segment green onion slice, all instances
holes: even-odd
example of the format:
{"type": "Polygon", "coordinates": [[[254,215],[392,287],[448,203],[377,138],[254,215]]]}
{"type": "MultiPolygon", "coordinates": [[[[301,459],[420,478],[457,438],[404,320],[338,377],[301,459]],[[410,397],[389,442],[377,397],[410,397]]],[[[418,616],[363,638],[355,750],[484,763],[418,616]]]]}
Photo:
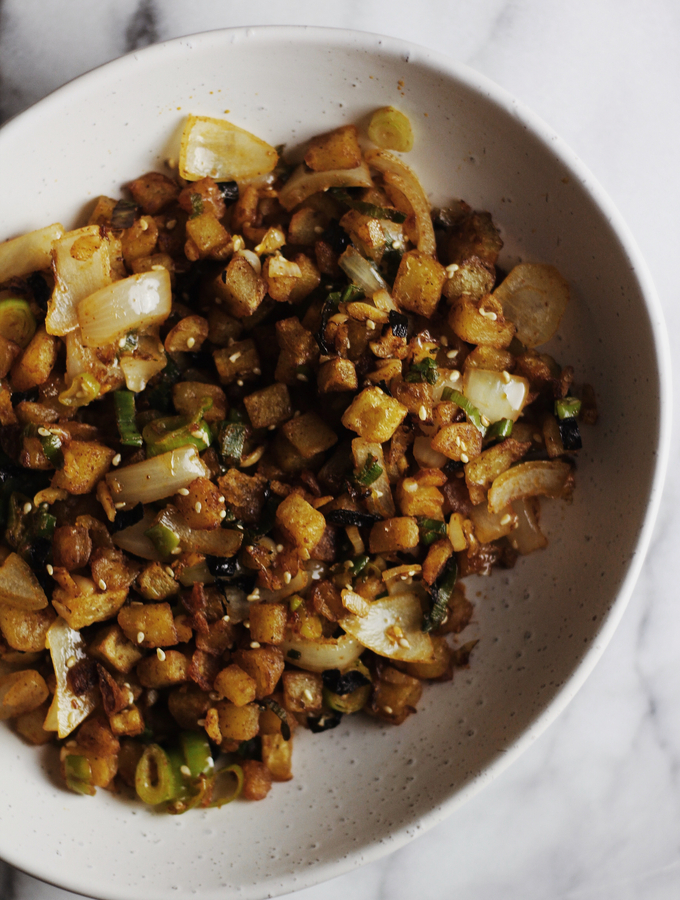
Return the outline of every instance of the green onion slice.
{"type": "Polygon", "coordinates": [[[559,420],[578,417],[582,405],[581,401],[574,397],[570,396],[557,400],[555,403],[555,414],[559,420]]]}
{"type": "Polygon", "coordinates": [[[478,408],[473,405],[461,392],[449,387],[445,387],[442,392],[442,400],[454,402],[463,409],[471,423],[475,425],[482,434],[485,435],[486,429],[481,420],[481,414],[478,408]]]}
{"type": "Polygon", "coordinates": [[[429,546],[441,537],[446,535],[447,531],[447,527],[445,522],[421,516],[418,520],[418,526],[420,534],[420,540],[425,546],[429,546]]]}
{"type": "Polygon", "coordinates": [[[457,580],[458,570],[456,559],[453,555],[449,560],[442,574],[432,586],[430,590],[432,601],[432,608],[423,618],[422,631],[428,633],[437,629],[443,622],[447,614],[449,601],[451,597],[457,580]]]}
{"type": "Polygon", "coordinates": [[[438,369],[434,358],[427,356],[417,363],[413,363],[410,368],[405,380],[412,383],[427,383],[433,385],[436,383],[438,375],[438,369]]]}
{"type": "Polygon", "coordinates": [[[201,733],[185,731],[180,734],[180,745],[185,762],[189,769],[193,778],[211,773],[215,767],[208,739],[201,733]]]}
{"type": "Polygon", "coordinates": [[[147,446],[147,459],[189,445],[195,446],[199,452],[208,448],[212,440],[212,434],[207,424],[202,420],[196,421],[196,416],[173,416],[156,419],[145,426],[142,433],[143,439],[147,446]]]}
{"type": "Polygon", "coordinates": [[[120,442],[125,446],[141,447],[143,444],[143,439],[137,428],[135,420],[136,413],[135,406],[135,395],[131,391],[123,390],[117,390],[113,394],[115,409],[116,419],[120,436],[120,442]]]}
{"type": "Polygon", "coordinates": [[[286,710],[277,702],[270,697],[266,697],[259,701],[261,706],[269,709],[277,715],[281,721],[281,733],[285,741],[290,740],[291,732],[288,720],[288,716],[286,710]]]}
{"type": "Polygon", "coordinates": [[[36,330],[36,321],[31,311],[29,303],[25,299],[15,298],[8,298],[0,302],[0,334],[5,338],[17,344],[23,349],[28,345],[36,330]]]}
{"type": "Polygon", "coordinates": [[[400,224],[406,220],[407,216],[395,209],[387,208],[383,207],[351,197],[344,188],[331,188],[330,192],[341,202],[352,209],[356,210],[364,215],[374,218],[387,220],[400,224]]]}
{"type": "Polygon", "coordinates": [[[488,439],[504,439],[511,436],[513,427],[513,419],[502,419],[494,423],[487,429],[485,437],[488,439]]]}
{"type": "Polygon", "coordinates": [[[86,406],[98,397],[100,392],[100,384],[90,373],[80,373],[74,377],[70,387],[58,395],[58,401],[63,405],[69,407],[77,407],[86,406]]]}
{"type": "Polygon", "coordinates": [[[151,540],[159,554],[165,557],[171,556],[173,551],[180,546],[180,536],[170,528],[162,523],[158,523],[145,531],[145,535],[151,540]]]}
{"type": "Polygon", "coordinates": [[[172,799],[181,792],[181,783],[177,776],[176,759],[171,760],[170,756],[157,744],[148,744],[137,765],[135,776],[135,790],[142,801],[150,805],[156,805],[172,799]]]}
{"type": "Polygon", "coordinates": [[[368,486],[377,480],[383,474],[383,468],[377,462],[377,458],[369,453],[363,466],[359,472],[355,474],[355,481],[363,485],[368,486]]]}
{"type": "Polygon", "coordinates": [[[69,754],[64,759],[64,766],[66,783],[69,789],[77,793],[93,796],[96,790],[92,784],[92,775],[90,762],[87,758],[81,755],[75,755],[69,754]]]}
{"type": "Polygon", "coordinates": [[[235,800],[242,792],[244,781],[243,769],[237,764],[233,764],[229,766],[221,769],[215,774],[213,782],[211,800],[207,805],[210,807],[220,807],[235,800]]]}

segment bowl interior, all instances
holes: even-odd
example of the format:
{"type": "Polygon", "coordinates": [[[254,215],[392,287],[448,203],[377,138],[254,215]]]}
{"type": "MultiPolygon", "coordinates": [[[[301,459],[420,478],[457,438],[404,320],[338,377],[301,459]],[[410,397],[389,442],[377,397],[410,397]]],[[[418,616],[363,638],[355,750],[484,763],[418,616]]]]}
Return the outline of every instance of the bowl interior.
{"type": "Polygon", "coordinates": [[[296,145],[314,134],[349,122],[363,123],[376,107],[393,104],[410,116],[417,140],[408,159],[436,205],[458,197],[492,213],[506,240],[500,263],[506,268],[520,259],[554,263],[573,286],[573,300],[550,352],[596,388],[601,416],[597,429],[585,427],[573,505],[545,505],[545,523],[552,545],[505,573],[467,583],[477,611],[469,636],[481,638],[470,669],[458,671],[454,683],[426,687],[422,708],[399,729],[347,719],[330,735],[303,734],[296,742],[293,781],[275,787],[264,804],[244,804],[178,817],[160,816],[101,791],[93,801],[64,792],[55,778],[48,753],[26,747],[7,729],[0,729],[0,783],[5,811],[0,824],[0,854],[14,865],[69,889],[104,898],[188,896],[256,898],[309,885],[392,849],[448,810],[500,770],[565,704],[593,665],[620,614],[639,567],[660,478],[659,451],[663,449],[662,378],[658,353],[659,316],[627,233],[578,162],[544,127],[481,77],[433,53],[394,40],[339,31],[276,28],[217,32],[156,46],[114,62],[70,84],[6,126],[0,135],[0,170],[3,174],[0,240],[57,220],[71,228],[98,194],[118,196],[123,183],[177,155],[179,136],[186,113],[223,115],[274,144],[296,145]]]}

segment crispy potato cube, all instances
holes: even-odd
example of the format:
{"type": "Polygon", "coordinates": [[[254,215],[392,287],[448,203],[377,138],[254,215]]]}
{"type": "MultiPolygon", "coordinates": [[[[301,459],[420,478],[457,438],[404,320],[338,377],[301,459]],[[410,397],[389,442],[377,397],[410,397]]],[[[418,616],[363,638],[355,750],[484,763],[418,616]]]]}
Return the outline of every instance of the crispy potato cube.
{"type": "Polygon", "coordinates": [[[358,380],[354,363],[350,360],[339,357],[335,357],[325,362],[320,366],[317,381],[320,394],[347,391],[356,391],[358,387],[358,380]]]}
{"type": "Polygon", "coordinates": [[[65,619],[71,628],[78,630],[91,624],[109,619],[119,611],[125,602],[128,594],[128,589],[98,591],[90,578],[78,578],[77,587],[79,592],[75,594],[71,590],[58,587],[54,589],[52,597],[52,604],[60,616],[65,619]]]}
{"type": "Polygon", "coordinates": [[[174,650],[166,650],[161,660],[155,653],[142,659],[136,667],[136,672],[140,682],[144,687],[158,689],[174,686],[181,684],[189,680],[189,672],[190,662],[186,655],[180,651],[174,650]]]}
{"type": "Polygon", "coordinates": [[[78,495],[91,493],[109,470],[113,458],[116,454],[116,450],[94,441],[70,440],[63,447],[64,463],[63,467],[56,472],[52,480],[52,487],[65,490],[72,494],[78,495]]]}
{"type": "Polygon", "coordinates": [[[270,256],[266,258],[263,268],[262,274],[267,286],[267,292],[272,299],[278,302],[289,302],[291,293],[302,274],[299,266],[294,262],[280,255],[270,256]]]}
{"type": "Polygon", "coordinates": [[[223,740],[240,741],[238,742],[249,740],[257,735],[259,730],[259,718],[260,710],[258,704],[250,703],[243,706],[237,706],[228,701],[224,700],[215,704],[219,719],[219,729],[223,740]]]}
{"type": "Polygon", "coordinates": [[[11,718],[30,712],[40,706],[49,697],[49,692],[46,682],[36,670],[26,669],[0,676],[0,720],[11,718]]]}
{"type": "Polygon", "coordinates": [[[127,708],[109,717],[109,723],[113,734],[118,737],[124,736],[133,737],[140,734],[144,731],[145,725],[143,717],[140,710],[134,703],[127,708]]]}
{"type": "Polygon", "coordinates": [[[262,760],[269,770],[274,781],[280,782],[292,779],[292,737],[286,741],[281,734],[263,734],[261,738],[262,746],[262,760]]]}
{"type": "Polygon", "coordinates": [[[493,289],[495,278],[495,272],[493,266],[476,257],[472,257],[457,264],[458,268],[451,272],[443,287],[443,294],[448,300],[453,302],[459,297],[464,294],[476,299],[490,293],[493,289]]]}
{"type": "Polygon", "coordinates": [[[268,644],[280,644],[284,641],[287,622],[287,606],[282,603],[259,603],[250,606],[250,631],[251,639],[258,642],[268,644]]]}
{"type": "Polygon", "coordinates": [[[202,414],[207,423],[219,422],[226,418],[227,410],[227,403],[224,391],[218,386],[201,382],[183,381],[175,384],[172,389],[173,403],[178,414],[183,415],[193,415],[200,406],[203,400],[208,399],[212,401],[212,406],[202,414]]]}
{"type": "Polygon", "coordinates": [[[109,226],[110,224],[113,212],[117,204],[116,200],[102,195],[98,199],[88,219],[87,225],[109,226]]]}
{"type": "Polygon", "coordinates": [[[354,431],[367,440],[381,443],[389,440],[406,416],[408,411],[406,407],[386,394],[379,387],[370,387],[363,390],[352,402],[342,417],[342,424],[347,428],[354,431]]]}
{"type": "Polygon", "coordinates": [[[482,451],[482,434],[474,424],[461,422],[445,426],[431,439],[431,447],[450,459],[466,463],[478,457],[482,451]]]}
{"type": "Polygon", "coordinates": [[[489,212],[472,211],[469,206],[455,224],[449,239],[447,247],[447,259],[449,263],[462,263],[471,258],[476,257],[489,266],[495,265],[500,250],[503,246],[503,242],[489,212]]]}
{"type": "Polygon", "coordinates": [[[405,671],[410,675],[418,679],[442,681],[448,681],[453,678],[454,656],[453,651],[443,636],[432,636],[432,645],[435,659],[431,662],[414,662],[405,664],[405,671]]]}
{"type": "Polygon", "coordinates": [[[418,250],[410,250],[403,255],[394,283],[392,294],[394,300],[401,308],[425,317],[430,317],[436,309],[446,277],[446,272],[443,266],[431,256],[418,250]]]}
{"type": "Polygon", "coordinates": [[[255,524],[258,520],[264,507],[266,481],[259,475],[250,476],[237,469],[229,469],[227,474],[219,478],[218,483],[219,487],[235,517],[249,524],[255,524]]]}
{"type": "MultiPolygon", "coordinates": [[[[197,649],[202,650],[213,656],[221,657],[226,650],[231,649],[235,642],[235,627],[232,623],[224,621],[223,617],[214,621],[210,621],[207,633],[197,633],[196,638],[196,645],[197,649]]],[[[218,614],[222,614],[222,608],[220,602],[220,609],[218,614]]]]}
{"type": "Polygon", "coordinates": [[[244,405],[254,429],[265,428],[275,429],[292,417],[293,411],[287,386],[280,383],[275,383],[244,397],[244,405]]]}
{"type": "Polygon", "coordinates": [[[65,568],[69,571],[82,568],[88,563],[92,549],[92,541],[88,529],[83,525],[64,525],[56,528],[54,532],[52,543],[53,562],[54,566],[65,568]]]}
{"type": "Polygon", "coordinates": [[[45,649],[45,639],[47,631],[56,618],[56,614],[51,607],[33,611],[19,609],[0,603],[0,629],[5,640],[10,647],[16,650],[24,652],[39,652],[45,649]]]}
{"type": "Polygon", "coordinates": [[[145,213],[152,215],[159,213],[163,208],[178,197],[180,189],[173,180],[158,172],[150,172],[130,182],[128,186],[133,198],[145,213]]]}
{"type": "Polygon", "coordinates": [[[225,502],[217,486],[211,482],[209,478],[200,476],[188,485],[188,495],[176,494],[172,500],[190,528],[202,530],[212,530],[220,527],[225,516],[225,502]]]}
{"type": "Polygon", "coordinates": [[[230,346],[230,342],[237,341],[243,330],[243,326],[240,320],[230,315],[222,309],[220,305],[214,305],[210,310],[208,314],[209,328],[209,340],[218,347],[225,347],[230,346]]]}
{"type": "Polygon", "coordinates": [[[242,794],[244,799],[256,801],[264,799],[270,791],[272,784],[272,775],[269,769],[264,763],[250,759],[246,759],[241,764],[244,777],[244,782],[242,794]]]}
{"type": "Polygon", "coordinates": [[[136,259],[150,256],[155,250],[158,239],[158,226],[152,216],[146,215],[136,221],[128,228],[123,231],[121,240],[123,256],[126,264],[130,266],[136,259]]]}
{"type": "Polygon", "coordinates": [[[315,509],[302,497],[298,494],[289,494],[278,507],[276,513],[276,520],[279,525],[297,546],[299,552],[304,551],[310,553],[322,538],[326,525],[324,515],[315,509]]]}
{"type": "Polygon", "coordinates": [[[362,162],[361,151],[358,143],[356,125],[346,125],[326,134],[317,136],[312,139],[304,159],[307,166],[314,171],[327,171],[339,169],[350,169],[357,168],[362,162]]]}
{"type": "Polygon", "coordinates": [[[403,516],[422,516],[443,521],[443,510],[444,496],[436,485],[424,484],[415,478],[406,478],[399,482],[397,489],[397,501],[403,516]]]}
{"type": "Polygon", "coordinates": [[[48,704],[45,703],[28,712],[19,715],[15,718],[14,725],[15,729],[20,736],[29,743],[35,745],[42,745],[51,742],[54,738],[54,732],[46,731],[43,726],[48,710],[48,704]]]}
{"type": "Polygon", "coordinates": [[[511,342],[516,330],[515,325],[504,318],[501,304],[491,296],[487,295],[477,300],[462,295],[451,308],[448,315],[448,323],[456,335],[463,340],[470,343],[482,345],[488,345],[497,349],[502,349],[508,346],[511,342]]]}
{"type": "Polygon", "coordinates": [[[149,562],[138,576],[136,582],[137,591],[147,600],[158,601],[165,600],[180,592],[180,584],[175,580],[174,575],[168,572],[168,567],[159,562],[149,562]]]}
{"type": "Polygon", "coordinates": [[[256,681],[236,664],[232,664],[218,672],[214,682],[214,690],[236,706],[241,707],[253,702],[256,698],[256,681]]]}
{"type": "Polygon", "coordinates": [[[288,301],[294,304],[301,303],[321,283],[321,275],[315,263],[306,254],[296,254],[292,260],[298,267],[300,271],[300,277],[296,278],[290,291],[288,301]]]}
{"type": "Polygon", "coordinates": [[[303,326],[296,316],[276,322],[277,341],[281,350],[275,372],[275,381],[294,386],[299,384],[300,367],[313,367],[316,363],[320,353],[318,344],[312,332],[303,326]]]}
{"type": "Polygon", "coordinates": [[[415,517],[395,517],[381,522],[376,522],[371,529],[369,544],[371,553],[388,553],[411,549],[417,546],[419,541],[418,526],[415,517]]]}
{"type": "Polygon", "coordinates": [[[29,343],[12,365],[10,377],[13,390],[19,392],[27,391],[47,381],[56,361],[59,345],[58,338],[46,332],[45,325],[40,325],[29,343]]]}
{"type": "Polygon", "coordinates": [[[166,602],[151,604],[129,605],[120,610],[118,617],[118,623],[129,640],[145,648],[154,648],[170,646],[178,644],[178,638],[170,605],[166,602]]]}
{"type": "Polygon", "coordinates": [[[201,727],[197,724],[199,719],[204,719],[206,714],[212,703],[208,695],[196,685],[189,682],[171,690],[168,696],[168,710],[172,716],[182,729],[195,730],[201,727]]]}
{"type": "Polygon", "coordinates": [[[274,690],[284,670],[284,663],[282,651],[275,647],[264,647],[255,649],[237,650],[233,655],[233,661],[256,681],[256,694],[257,700],[269,696],[274,690]]]}
{"type": "Polygon", "coordinates": [[[209,330],[209,323],[203,316],[191,315],[182,318],[168,333],[165,339],[164,346],[167,353],[192,352],[198,352],[208,336],[209,330]]]}
{"type": "Polygon", "coordinates": [[[480,368],[489,371],[504,371],[513,372],[516,362],[515,357],[509,351],[500,349],[487,345],[478,345],[465,359],[464,368],[480,368]]]}
{"type": "Polygon", "coordinates": [[[14,362],[21,353],[21,349],[19,345],[1,335],[0,336],[0,378],[5,378],[9,372],[14,362]]]}
{"type": "Polygon", "coordinates": [[[282,432],[301,456],[305,459],[310,459],[319,453],[326,451],[336,444],[338,439],[336,433],[324,423],[322,419],[313,412],[309,412],[291,419],[284,424],[282,432]]]}
{"type": "Polygon", "coordinates": [[[432,386],[425,383],[412,383],[407,381],[395,379],[390,386],[391,393],[395,399],[405,406],[409,413],[418,416],[421,421],[428,422],[432,420],[433,404],[432,386]]]}
{"type": "Polygon", "coordinates": [[[414,712],[422,694],[422,685],[419,679],[398,670],[390,666],[385,666],[380,672],[378,680],[374,684],[374,688],[369,705],[365,708],[374,715],[392,724],[401,724],[410,714],[414,712]]]}
{"type": "Polygon", "coordinates": [[[362,254],[378,262],[382,257],[386,242],[385,234],[379,219],[364,214],[353,208],[344,214],[339,223],[351,238],[353,244],[360,250],[362,254]]]}
{"type": "Polygon", "coordinates": [[[179,195],[178,200],[180,207],[190,214],[197,212],[210,212],[218,219],[222,219],[226,211],[226,205],[221,191],[218,185],[212,177],[208,176],[195,181],[192,181],[184,187],[179,195]]]}
{"type": "Polygon", "coordinates": [[[191,216],[187,221],[186,226],[187,244],[191,243],[195,246],[198,256],[194,257],[191,251],[187,252],[188,258],[204,258],[226,247],[231,238],[228,232],[212,212],[207,211],[195,216],[191,216]]]}
{"type": "Polygon", "coordinates": [[[423,580],[429,585],[433,584],[442,572],[449,558],[453,555],[454,549],[447,536],[432,543],[422,567],[423,580]]]}
{"type": "Polygon", "coordinates": [[[129,674],[143,656],[143,652],[138,645],[127,639],[119,625],[114,623],[104,627],[97,632],[94,638],[88,645],[89,654],[107,664],[122,674],[129,674]]]}
{"type": "Polygon", "coordinates": [[[285,671],[282,677],[283,689],[283,705],[289,712],[296,713],[312,714],[317,713],[321,710],[323,703],[323,682],[320,674],[302,671],[291,671],[285,671]]]}
{"type": "Polygon", "coordinates": [[[289,244],[306,245],[313,245],[326,228],[329,222],[329,216],[319,210],[305,206],[296,211],[291,217],[288,229],[287,240],[289,244]]]}
{"type": "Polygon", "coordinates": [[[494,480],[515,462],[523,457],[531,446],[531,442],[521,442],[511,438],[507,439],[484,451],[480,455],[465,466],[465,478],[470,494],[470,499],[475,506],[485,500],[488,489],[494,480]]]}
{"type": "Polygon", "coordinates": [[[230,384],[240,379],[256,378],[260,371],[260,358],[254,343],[250,338],[240,342],[235,342],[231,346],[214,351],[214,360],[222,384],[230,384]]]}
{"type": "Polygon", "coordinates": [[[228,314],[239,319],[251,315],[258,309],[267,291],[267,282],[253,268],[246,258],[242,256],[234,256],[226,267],[213,283],[216,295],[220,299],[228,314]]]}

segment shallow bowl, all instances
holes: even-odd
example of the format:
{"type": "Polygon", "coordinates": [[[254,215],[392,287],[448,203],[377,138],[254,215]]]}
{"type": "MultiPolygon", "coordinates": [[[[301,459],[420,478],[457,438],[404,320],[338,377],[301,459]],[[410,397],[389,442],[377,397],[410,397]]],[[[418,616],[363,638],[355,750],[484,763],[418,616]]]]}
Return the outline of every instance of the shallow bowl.
{"type": "Polygon", "coordinates": [[[393,103],[411,118],[417,142],[408,157],[435,205],[459,198],[492,213],[506,241],[500,262],[505,269],[520,259],[554,263],[572,285],[572,302],[550,351],[596,389],[601,416],[597,428],[585,428],[574,503],[547,505],[545,523],[552,545],[508,571],[468,584],[477,609],[470,635],[481,639],[469,670],[459,670],[453,683],[427,686],[419,713],[398,728],[347,719],[328,735],[305,735],[296,742],[294,781],[277,785],[264,803],[235,805],[178,817],[162,816],[100,790],[95,800],[66,793],[54,775],[53,752],[28,748],[8,729],[0,729],[0,856],[15,866],[64,888],[107,900],[187,898],[261,898],[311,885],[390,852],[449,813],[513,761],[566,705],[592,669],[620,619],[643,560],[659,500],[669,436],[669,366],[659,303],[631,236],[607,197],[578,159],[540,120],[480,75],[434,52],[393,39],[339,30],[273,27],[219,31],[180,39],[124,57],[70,83],[6,125],[0,133],[3,202],[0,207],[0,240],[57,220],[74,227],[98,194],[117,196],[126,181],[178,155],[179,134],[187,112],[227,117],[273,144],[296,145],[316,133],[350,122],[364,123],[375,108],[393,103]]]}

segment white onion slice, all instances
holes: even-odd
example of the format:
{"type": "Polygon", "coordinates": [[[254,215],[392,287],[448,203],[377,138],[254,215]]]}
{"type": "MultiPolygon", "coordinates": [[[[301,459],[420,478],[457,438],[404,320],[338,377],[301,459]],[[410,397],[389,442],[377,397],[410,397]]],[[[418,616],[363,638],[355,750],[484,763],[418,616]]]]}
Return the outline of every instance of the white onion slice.
{"type": "Polygon", "coordinates": [[[327,190],[332,187],[372,187],[373,183],[367,166],[363,161],[360,166],[352,169],[322,171],[316,172],[309,170],[303,162],[295,170],[279,193],[279,201],[284,208],[289,211],[313,194],[327,190]]]}
{"type": "Polygon", "coordinates": [[[499,512],[514,501],[540,495],[555,499],[560,498],[566,499],[570,496],[572,487],[572,468],[569,463],[559,460],[533,461],[518,464],[497,477],[492,484],[488,494],[488,508],[491,513],[499,512]]]}
{"type": "Polygon", "coordinates": [[[433,648],[430,636],[422,631],[423,612],[418,595],[412,592],[404,592],[372,602],[367,614],[361,617],[351,615],[341,619],[339,623],[344,630],[358,640],[363,646],[384,657],[407,662],[431,662],[433,658],[433,648]]]}
{"type": "Polygon", "coordinates": [[[201,460],[195,447],[185,446],[111,472],[106,475],[106,481],[114,501],[134,504],[141,502],[145,504],[163,499],[190,485],[193,480],[199,477],[209,477],[210,473],[207,467],[201,460]]]}
{"type": "Polygon", "coordinates": [[[526,499],[514,501],[513,507],[517,515],[517,526],[508,537],[511,546],[522,555],[526,555],[539,549],[545,548],[548,543],[539,526],[537,511],[539,502],[537,498],[526,498],[526,499]]]}
{"type": "Polygon", "coordinates": [[[570,294],[568,283],[553,265],[524,263],[514,267],[504,280],[493,293],[493,297],[502,303],[504,317],[514,323],[517,328],[516,337],[526,346],[532,348],[548,341],[555,333],[568,304],[570,294]]]}
{"type": "Polygon", "coordinates": [[[167,269],[159,268],[117,281],[88,296],[79,303],[77,311],[83,343],[87,346],[95,347],[113,342],[131,331],[143,331],[154,325],[162,323],[170,313],[172,300],[170,275],[167,269]]]}
{"type": "Polygon", "coordinates": [[[243,181],[267,174],[275,168],[279,157],[276,149],[251,133],[225,120],[193,115],[189,115],[182,134],[179,167],[181,177],[193,181],[209,176],[218,181],[232,180],[243,181]]]}
{"type": "Polygon", "coordinates": [[[70,628],[63,618],[58,617],[48,629],[46,637],[46,646],[50,651],[56,682],[56,688],[51,706],[48,711],[43,727],[46,731],[57,731],[59,739],[67,737],[90,713],[96,706],[98,690],[95,685],[82,694],[75,694],[71,688],[68,679],[69,665],[87,658],[86,645],[79,632],[70,628]]]}
{"type": "Polygon", "coordinates": [[[431,437],[420,436],[415,439],[413,447],[413,454],[416,461],[421,468],[441,468],[448,462],[448,458],[431,447],[431,437]]]}
{"type": "Polygon", "coordinates": [[[42,609],[48,605],[47,597],[29,565],[17,553],[10,553],[0,568],[0,602],[15,608],[30,611],[42,609]]]}
{"type": "Polygon", "coordinates": [[[352,282],[362,289],[367,296],[372,296],[376,291],[389,289],[387,284],[374,266],[366,259],[350,244],[338,259],[338,264],[352,282]]]}
{"type": "Polygon", "coordinates": [[[491,423],[504,419],[517,420],[526,402],[529,392],[529,382],[523,378],[498,372],[475,368],[471,368],[464,374],[462,393],[491,423]]]}
{"type": "Polygon", "coordinates": [[[169,528],[179,536],[182,549],[219,557],[231,557],[237,552],[241,545],[243,538],[243,533],[237,530],[220,528],[212,529],[194,529],[189,526],[179,511],[172,505],[168,505],[157,519],[158,524],[162,524],[169,528]]]}
{"type": "Polygon", "coordinates": [[[284,658],[299,668],[314,672],[322,672],[327,669],[345,669],[357,660],[364,651],[364,647],[348,633],[338,638],[321,638],[314,641],[306,640],[298,636],[288,637],[280,646],[284,654],[284,658]],[[287,655],[292,650],[299,657],[294,659],[287,655]]]}
{"type": "Polygon", "coordinates": [[[154,525],[155,515],[148,510],[139,522],[117,532],[112,535],[112,540],[119,548],[139,557],[151,561],[161,561],[166,558],[159,553],[151,540],[144,533],[154,525]]]}
{"type": "Polygon", "coordinates": [[[4,282],[13,277],[22,277],[33,272],[50,268],[52,243],[62,236],[64,232],[63,226],[58,223],[28,233],[4,242],[0,244],[0,282],[4,282]]]}

